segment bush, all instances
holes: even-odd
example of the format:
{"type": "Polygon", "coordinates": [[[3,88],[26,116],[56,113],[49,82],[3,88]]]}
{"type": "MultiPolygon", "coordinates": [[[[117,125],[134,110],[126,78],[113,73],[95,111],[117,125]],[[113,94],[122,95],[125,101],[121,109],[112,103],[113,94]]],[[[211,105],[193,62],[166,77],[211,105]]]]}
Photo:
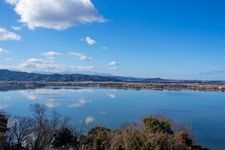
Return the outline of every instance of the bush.
{"type": "Polygon", "coordinates": [[[104,127],[99,127],[98,125],[97,127],[90,129],[86,138],[86,142],[85,143],[88,147],[88,149],[98,150],[102,150],[109,149],[110,145],[110,140],[111,130],[104,127]]]}
{"type": "Polygon", "coordinates": [[[69,149],[69,147],[72,147],[78,149],[78,144],[77,140],[78,142],[76,135],[73,134],[71,129],[67,128],[68,127],[64,127],[60,129],[56,132],[53,142],[52,141],[53,148],[62,148],[69,149]]]}
{"type": "Polygon", "coordinates": [[[171,134],[174,132],[171,130],[171,126],[169,122],[164,120],[159,120],[159,118],[151,117],[147,117],[143,119],[143,121],[146,132],[153,133],[157,133],[159,132],[171,134]]]}

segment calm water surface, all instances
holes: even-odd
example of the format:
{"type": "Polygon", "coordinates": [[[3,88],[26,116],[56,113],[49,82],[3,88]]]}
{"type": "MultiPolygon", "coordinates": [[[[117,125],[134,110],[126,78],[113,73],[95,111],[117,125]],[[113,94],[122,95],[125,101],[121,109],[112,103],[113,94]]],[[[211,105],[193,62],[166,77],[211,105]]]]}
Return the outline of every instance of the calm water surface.
{"type": "Polygon", "coordinates": [[[143,90],[139,91],[131,90],[97,89],[93,88],[84,88],[78,89],[65,88],[61,89],[45,89],[25,90],[0,92],[0,109],[3,110],[12,115],[28,115],[30,112],[30,104],[40,103],[46,105],[51,109],[55,109],[62,114],[70,117],[73,123],[79,123],[83,121],[91,125],[100,124],[112,128],[118,127],[125,122],[139,121],[143,116],[150,115],[164,115],[169,117],[179,123],[191,127],[195,134],[195,139],[198,143],[206,146],[214,150],[225,150],[225,93],[217,92],[182,91],[161,91],[143,90]]]}

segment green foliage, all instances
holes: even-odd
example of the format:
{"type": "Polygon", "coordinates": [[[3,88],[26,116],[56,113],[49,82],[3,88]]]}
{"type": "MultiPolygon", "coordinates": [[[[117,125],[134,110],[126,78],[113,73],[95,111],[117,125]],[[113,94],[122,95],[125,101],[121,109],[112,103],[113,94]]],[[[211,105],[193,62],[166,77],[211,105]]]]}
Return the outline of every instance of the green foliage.
{"type": "Polygon", "coordinates": [[[127,137],[127,148],[131,150],[136,150],[140,148],[143,144],[143,142],[140,136],[136,134],[128,134],[127,137]]]}
{"type": "Polygon", "coordinates": [[[171,126],[169,122],[168,121],[160,120],[154,117],[147,117],[143,119],[143,121],[146,132],[153,133],[157,133],[159,132],[171,134],[174,132],[171,130],[171,126]]]}
{"type": "Polygon", "coordinates": [[[104,127],[100,127],[98,126],[94,128],[93,128],[89,131],[87,136],[88,144],[89,149],[98,150],[102,150],[109,149],[110,145],[110,138],[111,130],[104,127]]]}
{"type": "Polygon", "coordinates": [[[121,131],[117,130],[113,132],[112,135],[111,144],[110,149],[112,150],[116,149],[114,150],[124,150],[125,149],[125,145],[124,141],[123,136],[121,133],[121,131]]]}
{"type": "Polygon", "coordinates": [[[192,144],[192,140],[188,138],[188,133],[184,131],[181,131],[177,133],[174,135],[174,141],[175,149],[177,150],[184,149],[188,149],[189,147],[189,150],[192,144]]]}

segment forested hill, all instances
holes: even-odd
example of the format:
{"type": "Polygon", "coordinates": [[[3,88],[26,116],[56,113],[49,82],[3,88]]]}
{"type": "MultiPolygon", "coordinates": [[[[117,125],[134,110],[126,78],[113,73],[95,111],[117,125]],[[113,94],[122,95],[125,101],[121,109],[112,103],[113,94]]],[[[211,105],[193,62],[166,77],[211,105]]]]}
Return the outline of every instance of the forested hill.
{"type": "Polygon", "coordinates": [[[106,76],[102,75],[98,75],[78,74],[47,74],[35,73],[31,73],[16,71],[12,71],[4,69],[0,69],[0,81],[33,81],[52,82],[135,82],[154,83],[223,83],[225,82],[217,81],[208,81],[188,80],[170,80],[158,78],[139,78],[131,77],[113,76],[108,75],[106,76]]]}
{"type": "Polygon", "coordinates": [[[5,70],[0,70],[0,81],[42,81],[51,82],[49,81],[56,82],[79,82],[83,81],[102,82],[110,81],[119,82],[125,82],[134,81],[139,82],[143,80],[144,79],[138,78],[123,77],[115,76],[108,76],[94,75],[76,74],[47,74],[31,73],[15,71],[5,70]]]}

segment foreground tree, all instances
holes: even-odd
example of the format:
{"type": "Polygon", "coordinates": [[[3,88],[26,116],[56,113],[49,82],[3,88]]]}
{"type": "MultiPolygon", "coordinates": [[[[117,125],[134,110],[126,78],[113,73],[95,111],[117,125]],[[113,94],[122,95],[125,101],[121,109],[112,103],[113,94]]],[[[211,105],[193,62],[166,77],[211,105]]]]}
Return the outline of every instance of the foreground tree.
{"type": "Polygon", "coordinates": [[[10,121],[9,126],[9,131],[7,133],[7,140],[8,142],[7,147],[10,147],[14,149],[21,149],[27,147],[31,141],[33,133],[34,128],[33,127],[34,123],[32,119],[28,117],[16,117],[12,120],[10,121]]]}
{"type": "Polygon", "coordinates": [[[3,149],[3,145],[6,150],[78,150],[205,150],[207,149],[194,144],[187,131],[179,129],[175,130],[170,120],[152,116],[146,117],[139,123],[134,123],[128,124],[116,130],[111,130],[105,127],[97,126],[85,132],[79,134],[69,125],[65,119],[61,119],[60,115],[56,113],[49,115],[45,106],[36,104],[32,106],[32,117],[15,117],[10,121],[9,126],[10,130],[6,132],[7,118],[0,114],[0,149],[3,149]]]}
{"type": "Polygon", "coordinates": [[[47,107],[43,105],[36,104],[31,106],[32,117],[17,117],[11,118],[11,120],[9,124],[9,130],[6,135],[7,135],[7,149],[15,149],[15,150],[19,149],[40,150],[50,149],[51,148],[51,144],[54,138],[57,131],[65,126],[66,126],[66,121],[61,119],[59,114],[55,113],[55,112],[51,114],[51,115],[47,113],[47,107]]]}
{"type": "Polygon", "coordinates": [[[5,141],[6,140],[5,133],[7,130],[7,126],[8,120],[5,115],[1,114],[0,115],[0,149],[4,149],[5,141]]]}

